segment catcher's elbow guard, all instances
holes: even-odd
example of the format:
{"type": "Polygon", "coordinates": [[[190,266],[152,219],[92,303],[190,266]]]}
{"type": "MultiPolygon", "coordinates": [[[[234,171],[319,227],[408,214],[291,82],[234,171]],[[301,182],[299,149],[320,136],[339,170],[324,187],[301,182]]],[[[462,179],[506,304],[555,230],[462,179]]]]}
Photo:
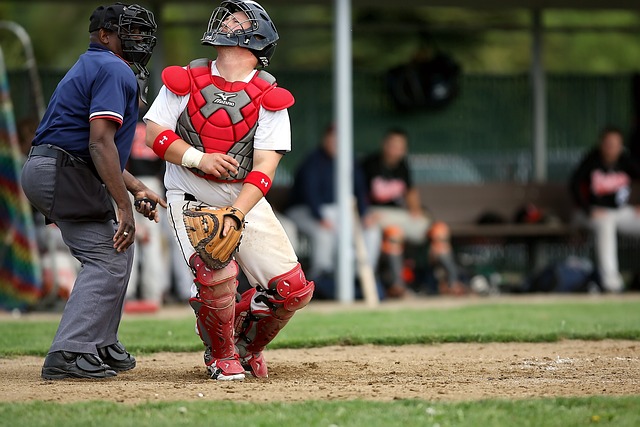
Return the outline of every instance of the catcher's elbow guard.
{"type": "Polygon", "coordinates": [[[164,160],[165,158],[165,154],[171,144],[177,140],[182,138],[173,131],[171,130],[165,130],[158,135],[154,140],[152,148],[155,153],[159,157],[164,160]]]}
{"type": "Polygon", "coordinates": [[[265,197],[271,187],[272,182],[268,175],[260,171],[253,170],[245,177],[244,183],[252,184],[260,190],[263,194],[265,197]]]}

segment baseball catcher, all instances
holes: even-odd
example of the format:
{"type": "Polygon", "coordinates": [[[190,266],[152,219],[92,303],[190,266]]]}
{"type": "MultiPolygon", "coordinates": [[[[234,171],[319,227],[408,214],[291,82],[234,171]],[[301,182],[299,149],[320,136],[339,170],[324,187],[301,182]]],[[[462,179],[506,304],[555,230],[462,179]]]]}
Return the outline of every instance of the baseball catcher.
{"type": "Polygon", "coordinates": [[[314,291],[314,283],[307,281],[286,233],[264,196],[268,193],[280,159],[291,150],[291,135],[288,108],[295,103],[291,92],[277,86],[275,77],[261,69],[269,65],[279,37],[275,27],[266,11],[255,1],[227,0],[213,11],[201,42],[216,48],[216,60],[196,59],[184,67],[171,65],[162,72],[163,85],[145,117],[147,125],[147,143],[167,164],[165,179],[171,222],[186,262],[194,274],[191,303],[196,316],[197,331],[205,346],[204,359],[209,377],[216,380],[242,380],[247,372],[256,377],[267,377],[269,372],[262,352],[297,311],[307,305],[314,291]],[[237,277],[241,267],[252,287],[236,302],[237,277]]]}

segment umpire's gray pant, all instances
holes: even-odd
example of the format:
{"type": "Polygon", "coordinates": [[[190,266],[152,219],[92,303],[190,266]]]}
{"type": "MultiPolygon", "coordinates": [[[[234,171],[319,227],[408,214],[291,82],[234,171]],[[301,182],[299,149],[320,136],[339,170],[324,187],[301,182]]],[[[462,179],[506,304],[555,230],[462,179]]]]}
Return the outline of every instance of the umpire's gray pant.
{"type": "Polygon", "coordinates": [[[134,246],[130,246],[124,253],[118,253],[113,247],[113,237],[118,226],[110,221],[105,223],[83,222],[56,222],[62,233],[63,239],[70,249],[73,256],[80,261],[81,267],[69,298],[66,304],[60,323],[49,352],[64,350],[72,352],[96,354],[97,349],[118,342],[118,329],[121,318],[127,286],[133,262],[134,246]]]}
{"type": "MultiPolygon", "coordinates": [[[[66,222],[58,221],[56,224],[60,230],[64,241],[74,257],[80,261],[81,267],[63,313],[60,323],[49,352],[64,350],[71,352],[97,354],[97,349],[118,342],[117,333],[122,314],[125,295],[133,261],[134,247],[130,246],[124,253],[118,253],[113,246],[113,238],[118,226],[112,221],[102,222],[66,222]]],[[[32,204],[42,212],[49,212],[53,199],[56,168],[54,158],[36,156],[31,158],[24,164],[21,184],[25,192],[32,204]]]]}

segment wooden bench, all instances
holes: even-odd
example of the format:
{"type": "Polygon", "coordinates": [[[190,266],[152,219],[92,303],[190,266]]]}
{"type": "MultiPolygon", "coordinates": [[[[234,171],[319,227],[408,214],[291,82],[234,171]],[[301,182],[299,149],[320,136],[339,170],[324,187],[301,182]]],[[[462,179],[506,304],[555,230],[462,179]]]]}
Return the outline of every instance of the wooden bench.
{"type": "MultiPolygon", "coordinates": [[[[435,219],[444,221],[449,225],[453,238],[510,237],[564,236],[570,234],[573,230],[569,224],[573,208],[566,185],[556,184],[526,184],[502,183],[487,183],[485,184],[442,184],[424,185],[419,188],[422,201],[435,219]],[[550,220],[540,224],[514,224],[513,220],[515,213],[528,203],[532,203],[544,212],[550,220]],[[477,220],[485,213],[491,213],[504,218],[505,222],[500,224],[478,224],[477,220]]],[[[267,198],[275,210],[282,212],[286,207],[289,187],[275,186],[268,193],[267,198]]]]}
{"type": "MultiPolygon", "coordinates": [[[[577,229],[570,224],[573,211],[573,205],[567,184],[559,183],[529,184],[509,183],[484,183],[482,184],[445,184],[423,185],[420,189],[421,200],[436,220],[442,220],[449,225],[453,245],[458,248],[466,246],[487,247],[491,245],[504,248],[508,245],[523,245],[526,249],[526,270],[531,271],[544,266],[548,261],[544,248],[545,243],[564,243],[580,236],[577,229]],[[542,213],[544,220],[539,223],[516,223],[516,213],[531,203],[542,213]],[[493,218],[495,222],[480,223],[482,217],[493,218]]],[[[516,255],[505,250],[506,257],[516,255]]]]}
{"type": "MultiPolygon", "coordinates": [[[[546,262],[543,245],[550,242],[584,245],[586,234],[571,224],[575,208],[566,183],[483,183],[481,184],[426,184],[419,187],[421,200],[436,220],[441,220],[448,223],[454,245],[480,245],[484,244],[503,245],[510,243],[524,243],[527,248],[529,270],[540,267],[546,262]],[[517,212],[529,203],[535,205],[546,216],[547,221],[535,224],[515,223],[514,218],[517,212]],[[478,219],[489,213],[504,219],[503,223],[478,224],[478,219]]],[[[282,212],[286,207],[289,188],[284,186],[274,186],[266,197],[275,209],[282,212]]],[[[632,203],[640,204],[640,185],[634,183],[632,203]]]]}
{"type": "MultiPolygon", "coordinates": [[[[567,225],[570,221],[573,207],[566,185],[554,183],[536,184],[486,183],[484,184],[427,184],[419,187],[422,202],[436,219],[442,220],[448,223],[454,235],[480,236],[487,235],[513,234],[530,235],[540,232],[555,235],[567,231],[567,225]],[[517,210],[528,203],[532,203],[548,215],[554,217],[554,221],[546,224],[513,224],[512,220],[517,210]],[[477,221],[480,216],[489,212],[494,213],[504,218],[507,223],[478,225],[477,221]]],[[[286,208],[289,188],[285,186],[274,186],[268,194],[267,198],[275,210],[282,211],[286,208]]]]}
{"type": "MultiPolygon", "coordinates": [[[[449,225],[454,246],[469,245],[496,245],[504,247],[509,244],[524,244],[527,250],[527,270],[531,272],[546,265],[550,262],[559,261],[555,257],[571,254],[582,256],[589,256],[593,254],[591,235],[575,225],[572,220],[575,210],[567,183],[485,183],[481,184],[441,184],[425,185],[420,187],[421,200],[428,208],[436,219],[445,221],[449,225]],[[518,210],[528,203],[532,203],[547,217],[547,221],[537,224],[515,223],[514,218],[518,210]],[[497,224],[479,224],[478,220],[488,212],[504,218],[505,222],[497,224]],[[556,250],[549,251],[550,246],[556,250]]],[[[636,269],[636,262],[626,262],[638,253],[638,238],[628,238],[619,241],[620,268],[636,269]]],[[[633,183],[631,204],[640,204],[640,183],[633,183]]],[[[509,250],[504,250],[505,256],[510,256],[509,250]]]]}
{"type": "Polygon", "coordinates": [[[485,183],[483,184],[444,184],[424,185],[419,188],[421,199],[435,219],[444,221],[450,226],[452,237],[511,237],[562,236],[574,231],[570,225],[573,205],[567,185],[555,183],[533,184],[499,183],[485,183]],[[529,203],[537,207],[546,216],[546,222],[533,224],[515,223],[515,214],[529,203]],[[501,223],[479,224],[480,217],[489,215],[503,219],[501,223]]]}

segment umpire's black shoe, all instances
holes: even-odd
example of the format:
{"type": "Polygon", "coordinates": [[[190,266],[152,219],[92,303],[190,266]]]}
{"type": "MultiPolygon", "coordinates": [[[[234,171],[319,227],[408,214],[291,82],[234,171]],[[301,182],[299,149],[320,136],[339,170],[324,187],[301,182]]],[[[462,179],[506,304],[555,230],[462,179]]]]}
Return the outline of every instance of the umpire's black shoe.
{"type": "Polygon", "coordinates": [[[71,378],[102,379],[115,376],[116,372],[107,365],[97,356],[91,354],[75,353],[64,351],[58,351],[47,355],[45,359],[41,374],[43,379],[52,380],[71,378]]]}
{"type": "Polygon", "coordinates": [[[136,364],[135,358],[127,352],[124,346],[119,342],[106,347],[99,348],[98,352],[103,361],[107,364],[114,370],[118,372],[125,371],[135,368],[136,364]]]}

